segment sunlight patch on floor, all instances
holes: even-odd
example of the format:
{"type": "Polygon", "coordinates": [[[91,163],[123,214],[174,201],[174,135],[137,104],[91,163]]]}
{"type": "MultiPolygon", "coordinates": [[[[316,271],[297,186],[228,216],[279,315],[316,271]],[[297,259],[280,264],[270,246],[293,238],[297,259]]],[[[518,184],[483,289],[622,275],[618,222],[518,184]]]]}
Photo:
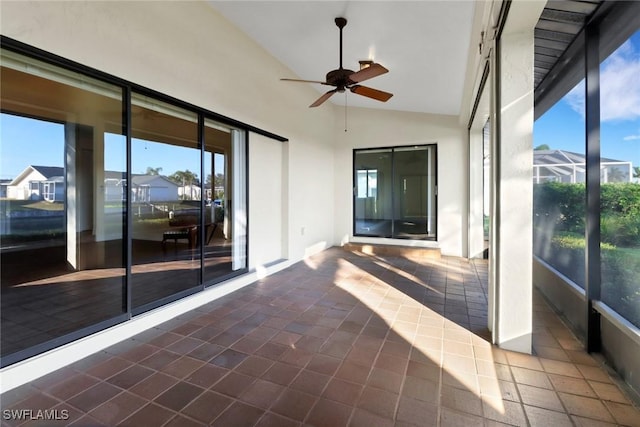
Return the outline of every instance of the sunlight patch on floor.
{"type": "MultiPolygon", "coordinates": [[[[500,386],[492,355],[491,344],[433,310],[407,296],[383,280],[344,259],[339,259],[335,283],[338,287],[353,296],[384,321],[398,337],[412,345],[414,351],[418,351],[432,363],[440,368],[440,394],[444,385],[467,390],[472,393],[497,414],[504,415],[506,410],[501,395],[500,386]],[[401,317],[406,310],[420,310],[419,324],[403,321],[401,317]],[[358,280],[353,279],[357,274],[358,280]]],[[[393,267],[393,272],[431,290],[427,284],[408,273],[393,267]]],[[[436,260],[430,260],[448,271],[453,266],[436,260]]],[[[391,265],[378,261],[373,262],[380,267],[388,269],[391,265]]]]}

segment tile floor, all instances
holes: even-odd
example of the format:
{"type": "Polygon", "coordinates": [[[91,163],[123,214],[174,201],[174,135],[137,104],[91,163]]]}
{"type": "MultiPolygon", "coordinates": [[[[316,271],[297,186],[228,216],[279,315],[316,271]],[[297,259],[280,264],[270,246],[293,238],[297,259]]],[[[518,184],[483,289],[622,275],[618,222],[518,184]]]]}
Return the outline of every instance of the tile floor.
{"type": "Polygon", "coordinates": [[[2,426],[26,425],[121,426],[343,426],[451,426],[492,425],[597,426],[617,425],[640,426],[640,413],[597,360],[582,351],[582,346],[536,293],[534,299],[534,356],[500,350],[487,343],[486,316],[487,262],[448,258],[415,261],[400,257],[374,257],[333,248],[295,266],[33,382],[2,395],[2,426]],[[66,421],[7,420],[8,410],[59,410],[48,414],[69,415],[66,421]]]}

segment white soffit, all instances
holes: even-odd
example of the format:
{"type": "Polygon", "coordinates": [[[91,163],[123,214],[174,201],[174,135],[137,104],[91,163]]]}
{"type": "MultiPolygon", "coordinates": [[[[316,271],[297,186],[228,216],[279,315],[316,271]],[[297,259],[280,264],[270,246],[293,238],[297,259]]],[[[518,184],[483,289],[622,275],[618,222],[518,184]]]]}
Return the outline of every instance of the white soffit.
{"type": "MultiPolygon", "coordinates": [[[[372,59],[388,68],[390,72],[367,81],[362,84],[395,94],[388,102],[384,103],[348,93],[347,104],[353,106],[438,114],[456,115],[460,113],[468,54],[470,47],[471,31],[475,2],[471,1],[422,1],[209,1],[212,6],[292,71],[282,77],[324,81],[326,72],[339,67],[339,31],[334,22],[334,17],[343,16],[349,21],[343,32],[343,67],[357,72],[359,60],[372,59]]],[[[336,94],[330,99],[334,104],[344,105],[345,94],[336,94]]],[[[327,85],[311,84],[320,94],[330,89],[327,85]]],[[[305,108],[316,99],[300,99],[301,108],[305,108]]],[[[275,81],[280,85],[310,84],[275,81]]]]}

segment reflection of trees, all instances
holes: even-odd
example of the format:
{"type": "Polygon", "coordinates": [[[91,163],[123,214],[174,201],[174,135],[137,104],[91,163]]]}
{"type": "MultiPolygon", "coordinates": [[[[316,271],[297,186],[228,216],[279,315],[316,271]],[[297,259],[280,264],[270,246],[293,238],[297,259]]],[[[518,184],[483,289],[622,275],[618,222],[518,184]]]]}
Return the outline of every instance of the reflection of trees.
{"type": "Polygon", "coordinates": [[[183,193],[182,198],[192,200],[194,199],[193,190],[193,185],[199,185],[198,177],[196,173],[192,172],[188,169],[184,171],[177,171],[167,177],[168,179],[182,187],[184,192],[187,185],[189,189],[189,196],[183,193]]]}
{"type": "Polygon", "coordinates": [[[212,183],[212,176],[213,175],[209,174],[206,179],[206,185],[211,188],[214,199],[224,199],[224,183],[225,177],[223,173],[217,173],[214,178],[212,183]],[[223,190],[219,191],[214,190],[217,188],[223,188],[223,190]]]}
{"type": "MultiPolygon", "coordinates": [[[[218,172],[215,176],[214,182],[213,182],[213,186],[218,187],[223,186],[224,184],[224,174],[218,172]]],[[[209,187],[210,186],[212,185],[212,175],[210,174],[207,176],[206,183],[209,187]]]]}
{"type": "Polygon", "coordinates": [[[606,174],[608,183],[609,182],[623,182],[628,181],[628,177],[626,173],[621,170],[620,168],[615,167],[611,167],[606,169],[606,174]]]}
{"type": "Polygon", "coordinates": [[[182,171],[177,171],[167,177],[170,180],[174,182],[179,185],[185,186],[186,185],[198,184],[197,174],[188,170],[182,171]]]}
{"type": "Polygon", "coordinates": [[[163,168],[162,167],[158,167],[154,168],[152,167],[148,167],[147,166],[145,175],[159,175],[163,168]]]}

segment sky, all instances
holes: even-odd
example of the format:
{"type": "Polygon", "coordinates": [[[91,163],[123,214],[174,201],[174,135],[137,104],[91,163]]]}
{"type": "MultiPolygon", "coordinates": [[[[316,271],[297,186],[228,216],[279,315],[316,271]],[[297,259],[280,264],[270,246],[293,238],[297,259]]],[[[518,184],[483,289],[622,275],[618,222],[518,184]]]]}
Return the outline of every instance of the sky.
{"type": "MultiPolygon", "coordinates": [[[[600,66],[601,100],[601,157],[632,162],[633,166],[640,166],[640,31],[638,31],[609,56],[600,66]]],[[[555,105],[536,121],[534,128],[534,147],[545,144],[554,149],[562,149],[584,154],[585,120],[584,80],[555,105]]]]}
{"type": "MultiPolygon", "coordinates": [[[[13,179],[29,165],[46,166],[64,166],[64,125],[6,114],[0,114],[0,179],[13,179]]],[[[200,154],[199,150],[134,139],[132,143],[132,173],[145,173],[147,167],[162,168],[161,175],[169,175],[179,170],[189,170],[199,175],[199,164],[200,154]]],[[[125,137],[121,135],[105,134],[105,170],[114,171],[125,171],[126,157],[125,148],[125,137]]],[[[223,157],[216,154],[215,159],[216,173],[223,172],[223,157]]]]}

